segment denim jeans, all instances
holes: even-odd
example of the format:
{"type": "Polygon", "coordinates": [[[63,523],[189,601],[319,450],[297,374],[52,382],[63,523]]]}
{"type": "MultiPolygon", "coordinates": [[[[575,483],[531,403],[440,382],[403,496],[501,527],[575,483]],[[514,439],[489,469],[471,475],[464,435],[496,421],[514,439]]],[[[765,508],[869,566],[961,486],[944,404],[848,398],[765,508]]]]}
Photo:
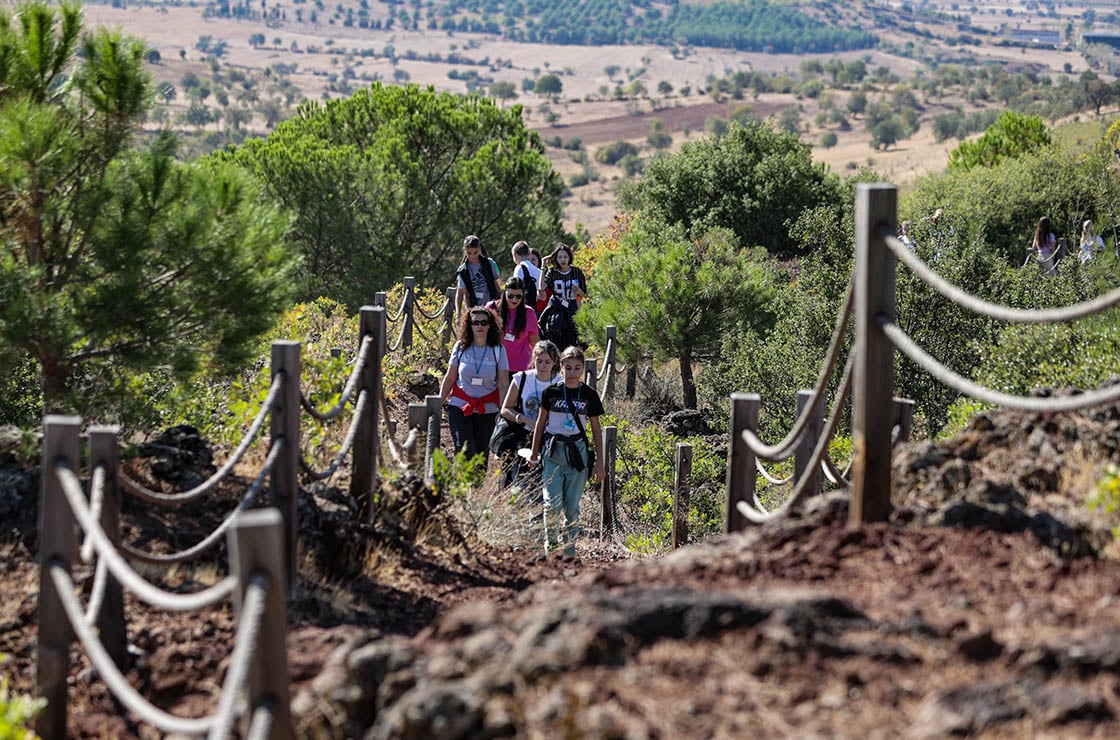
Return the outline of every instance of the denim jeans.
{"type": "MultiPolygon", "coordinates": [[[[569,463],[565,444],[556,443],[553,447],[552,454],[542,457],[542,474],[544,494],[544,504],[543,521],[545,533],[545,551],[552,552],[563,542],[565,554],[574,554],[579,531],[580,502],[590,471],[586,466],[578,472],[569,463]],[[564,525],[561,533],[561,514],[564,518],[564,525]]],[[[586,445],[582,439],[574,441],[583,460],[587,460],[586,445]]]]}
{"type": "Polygon", "coordinates": [[[465,451],[468,458],[483,454],[482,469],[486,469],[489,456],[489,443],[496,421],[497,413],[465,415],[460,408],[453,406],[448,406],[447,411],[449,428],[453,442],[454,452],[465,451]]]}

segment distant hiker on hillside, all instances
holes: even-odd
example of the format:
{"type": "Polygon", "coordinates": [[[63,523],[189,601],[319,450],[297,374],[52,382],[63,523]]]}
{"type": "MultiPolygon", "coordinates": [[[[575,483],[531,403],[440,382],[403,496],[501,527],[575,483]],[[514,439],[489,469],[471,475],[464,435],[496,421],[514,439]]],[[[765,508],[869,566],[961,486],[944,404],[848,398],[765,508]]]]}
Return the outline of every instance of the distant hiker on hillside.
{"type": "Polygon", "coordinates": [[[1037,223],[1031,249],[1038,262],[1040,269],[1045,276],[1052,277],[1056,275],[1057,239],[1049,218],[1043,215],[1037,223]]]}
{"type": "Polygon", "coordinates": [[[465,451],[468,457],[483,455],[482,468],[486,468],[489,443],[501,403],[507,391],[509,382],[509,365],[496,317],[486,307],[476,306],[465,311],[460,321],[458,339],[453,348],[448,367],[442,382],[440,396],[447,409],[447,417],[455,452],[465,451]]]}
{"type": "Polygon", "coordinates": [[[456,271],[456,291],[455,302],[457,315],[461,315],[466,307],[483,306],[490,301],[498,299],[500,292],[498,286],[499,273],[496,264],[487,257],[480,238],[474,234],[464,238],[463,247],[464,260],[456,271]]]}
{"type": "Polygon", "coordinates": [[[604,412],[602,401],[595,390],[581,381],[584,371],[584,353],[577,347],[569,347],[560,354],[562,382],[548,386],[541,395],[541,409],[534,429],[529,461],[530,465],[541,464],[544,496],[543,524],[546,554],[555,551],[563,542],[565,555],[574,555],[579,529],[580,502],[590,474],[592,480],[601,481],[604,476],[603,441],[599,418],[604,412]],[[594,448],[590,445],[587,434],[587,425],[590,424],[594,448]],[[564,527],[561,533],[561,514],[564,518],[564,527]]]}
{"type": "Polygon", "coordinates": [[[1079,248],[1079,258],[1081,263],[1084,264],[1090,260],[1094,254],[1103,250],[1105,246],[1104,242],[1101,236],[1094,233],[1091,220],[1086,220],[1083,222],[1082,233],[1079,248]]]}

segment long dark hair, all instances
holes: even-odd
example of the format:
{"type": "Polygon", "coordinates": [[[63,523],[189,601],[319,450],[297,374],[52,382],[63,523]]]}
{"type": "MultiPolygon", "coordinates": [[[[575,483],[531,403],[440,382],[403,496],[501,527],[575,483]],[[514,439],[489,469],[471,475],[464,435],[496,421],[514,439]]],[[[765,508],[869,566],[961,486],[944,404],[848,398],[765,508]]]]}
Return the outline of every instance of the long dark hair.
{"type": "Polygon", "coordinates": [[[481,306],[474,306],[465,312],[460,320],[458,331],[458,343],[464,350],[473,344],[473,335],[470,322],[475,317],[485,317],[489,322],[486,344],[493,347],[500,346],[501,340],[500,320],[491,310],[481,306]]]}
{"type": "Polygon", "coordinates": [[[565,243],[559,242],[556,245],[552,253],[545,257],[545,264],[546,264],[553,268],[559,269],[556,260],[556,255],[561,251],[567,252],[569,259],[569,270],[574,266],[574,257],[572,248],[565,243]]]}
{"type": "Polygon", "coordinates": [[[512,327],[511,333],[517,336],[524,332],[527,321],[527,312],[526,301],[528,297],[525,293],[523,281],[517,277],[511,277],[506,282],[498,303],[499,312],[506,326],[512,327]],[[515,310],[513,322],[509,322],[510,308],[506,298],[506,290],[517,289],[522,290],[523,297],[519,305],[515,310]]]}
{"type": "Polygon", "coordinates": [[[1035,230],[1034,242],[1039,248],[1047,246],[1048,237],[1054,233],[1050,220],[1047,216],[1043,216],[1039,220],[1035,230]]]}

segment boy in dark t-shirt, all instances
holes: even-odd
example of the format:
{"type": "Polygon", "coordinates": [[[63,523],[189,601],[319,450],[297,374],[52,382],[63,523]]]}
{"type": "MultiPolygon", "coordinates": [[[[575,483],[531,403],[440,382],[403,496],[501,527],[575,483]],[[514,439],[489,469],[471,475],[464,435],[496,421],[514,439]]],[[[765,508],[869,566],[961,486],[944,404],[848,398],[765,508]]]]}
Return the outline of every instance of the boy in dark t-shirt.
{"type": "Polygon", "coordinates": [[[604,412],[602,401],[595,390],[580,381],[584,371],[584,354],[578,347],[569,347],[559,356],[563,382],[549,386],[541,395],[540,410],[534,431],[529,464],[543,464],[545,553],[554,551],[560,544],[560,517],[562,512],[565,520],[563,535],[564,554],[574,555],[579,528],[580,501],[589,476],[594,480],[602,480],[604,476],[602,433],[599,418],[604,412]],[[591,459],[586,430],[590,423],[596,458],[591,459]]]}

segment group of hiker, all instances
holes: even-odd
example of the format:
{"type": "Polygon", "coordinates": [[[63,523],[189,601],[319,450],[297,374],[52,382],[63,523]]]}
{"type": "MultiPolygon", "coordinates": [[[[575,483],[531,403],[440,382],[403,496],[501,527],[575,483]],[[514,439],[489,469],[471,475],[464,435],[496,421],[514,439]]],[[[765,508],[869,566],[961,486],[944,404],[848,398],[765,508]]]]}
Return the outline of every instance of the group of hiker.
{"type": "Polygon", "coordinates": [[[513,275],[502,284],[497,264],[488,256],[478,235],[464,238],[462,262],[457,271],[455,300],[458,329],[440,394],[445,407],[455,452],[476,458],[484,471],[491,451],[501,464],[500,486],[518,486],[530,501],[542,500],[545,553],[575,554],[581,496],[589,478],[601,481],[603,476],[602,436],[599,418],[604,412],[601,400],[594,388],[582,382],[585,359],[573,318],[587,295],[586,275],[572,263],[572,249],[560,242],[546,258],[522,240],[512,247],[513,275]]]}

